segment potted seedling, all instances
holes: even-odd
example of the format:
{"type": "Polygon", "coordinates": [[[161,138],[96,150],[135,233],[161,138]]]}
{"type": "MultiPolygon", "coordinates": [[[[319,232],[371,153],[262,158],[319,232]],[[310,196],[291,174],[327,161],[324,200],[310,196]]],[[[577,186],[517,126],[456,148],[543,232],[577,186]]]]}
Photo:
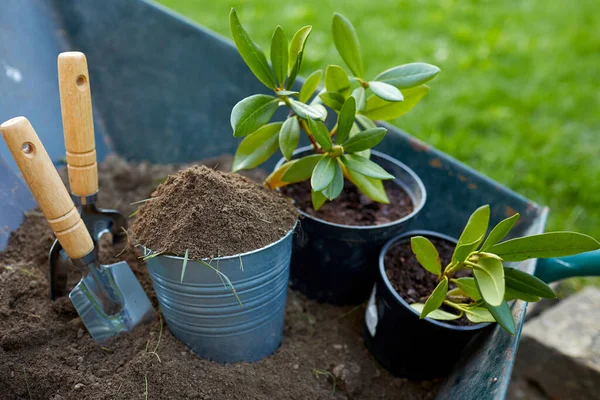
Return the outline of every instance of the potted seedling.
{"type": "Polygon", "coordinates": [[[386,129],[375,124],[373,120],[391,120],[399,117],[413,108],[430,89],[424,84],[438,75],[439,68],[425,63],[412,63],[391,68],[369,80],[365,78],[358,37],[351,23],[339,13],[334,15],[332,25],[334,43],[349,72],[340,66],[330,64],[325,71],[317,70],[310,74],[298,91],[293,90],[312,27],[306,26],[297,31],[289,42],[281,26],[274,30],[270,47],[270,66],[264,53],[243,28],[233,9],[230,14],[232,36],[240,54],[250,69],[273,94],[256,94],[240,100],[231,111],[231,122],[234,136],[243,138],[236,152],[233,164],[234,171],[257,167],[271,157],[279,148],[283,156],[275,170],[265,181],[266,186],[277,189],[292,198],[304,218],[295,239],[292,263],[292,285],[315,299],[341,304],[359,303],[367,297],[376,275],[374,266],[381,244],[405,229],[423,206],[426,196],[422,182],[405,164],[372,149],[386,136],[386,129]],[[278,107],[286,107],[288,114],[284,121],[270,122],[278,107]],[[297,149],[302,136],[306,136],[311,145],[297,149]],[[324,77],[324,88],[316,93],[324,77]]]}
{"type": "Polygon", "coordinates": [[[413,378],[429,378],[443,375],[455,364],[468,343],[478,333],[496,322],[511,335],[517,334],[509,302],[516,299],[532,302],[555,297],[554,291],[543,281],[519,269],[519,265],[505,264],[536,258],[549,258],[566,256],[599,249],[600,243],[586,235],[574,232],[552,232],[502,241],[509,233],[519,218],[518,213],[498,223],[486,237],[490,214],[489,205],[477,209],[470,217],[458,240],[433,232],[410,232],[393,239],[384,246],[380,256],[379,275],[366,315],[366,344],[381,363],[396,374],[413,378]]]}

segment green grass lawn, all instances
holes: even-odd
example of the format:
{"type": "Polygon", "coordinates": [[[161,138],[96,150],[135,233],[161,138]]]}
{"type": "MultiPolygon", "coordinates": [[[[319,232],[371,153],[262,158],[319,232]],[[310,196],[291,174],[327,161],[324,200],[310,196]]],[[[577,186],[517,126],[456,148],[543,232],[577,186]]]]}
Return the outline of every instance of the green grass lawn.
{"type": "Polygon", "coordinates": [[[432,91],[410,114],[396,120],[394,124],[535,201],[552,207],[548,230],[571,229],[590,234],[600,240],[600,17],[597,0],[509,0],[505,1],[449,0],[436,1],[380,0],[307,0],[294,3],[259,0],[236,1],[160,0],[165,5],[230,38],[228,15],[231,5],[236,8],[242,22],[252,36],[263,48],[268,50],[272,31],[278,23],[282,26],[290,39],[294,31],[306,24],[313,25],[313,32],[308,42],[302,71],[310,71],[331,64],[344,65],[334,49],[331,37],[331,18],[334,11],[341,12],[353,22],[359,34],[368,78],[389,67],[414,61],[428,62],[439,66],[443,72],[430,84],[432,91]]]}

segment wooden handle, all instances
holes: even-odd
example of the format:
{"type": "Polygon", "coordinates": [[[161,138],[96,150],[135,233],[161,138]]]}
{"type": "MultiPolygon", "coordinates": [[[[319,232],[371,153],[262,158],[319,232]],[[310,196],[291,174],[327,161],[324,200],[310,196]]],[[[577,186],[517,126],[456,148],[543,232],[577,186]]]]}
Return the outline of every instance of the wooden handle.
{"type": "Polygon", "coordinates": [[[0,131],[37,202],[66,253],[73,259],[81,258],[94,250],[94,244],[77,210],[39,138],[28,120],[23,117],[16,117],[0,125],[0,131]]]}
{"type": "Polygon", "coordinates": [[[87,62],[85,55],[80,52],[63,52],[58,57],[58,66],[59,86],[68,172],[71,193],[80,197],[92,195],[98,191],[98,178],[95,145],[91,95],[87,62]]]}

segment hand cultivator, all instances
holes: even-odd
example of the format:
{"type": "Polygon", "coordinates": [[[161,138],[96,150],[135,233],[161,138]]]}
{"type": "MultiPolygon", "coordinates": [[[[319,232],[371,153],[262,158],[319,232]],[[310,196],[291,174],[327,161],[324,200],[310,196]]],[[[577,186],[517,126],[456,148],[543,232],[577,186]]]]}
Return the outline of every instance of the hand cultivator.
{"type": "MultiPolygon", "coordinates": [[[[82,218],[95,244],[105,232],[113,234],[113,242],[126,237],[127,220],[121,213],[115,210],[98,209],[95,204],[98,191],[98,179],[92,111],[91,95],[86,57],[82,52],[66,52],[60,54],[58,58],[58,70],[61,105],[62,111],[67,164],[71,196],[78,208],[82,218]]],[[[70,262],[57,239],[51,248],[49,257],[50,271],[50,295],[52,299],[65,295],[70,262]]]]}

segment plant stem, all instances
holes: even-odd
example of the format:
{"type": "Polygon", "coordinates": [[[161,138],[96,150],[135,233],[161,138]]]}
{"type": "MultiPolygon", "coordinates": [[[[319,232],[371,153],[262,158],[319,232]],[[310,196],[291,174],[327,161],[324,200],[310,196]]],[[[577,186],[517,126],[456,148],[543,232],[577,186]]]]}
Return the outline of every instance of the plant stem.
{"type": "Polygon", "coordinates": [[[336,123],[336,126],[332,129],[330,133],[330,137],[333,137],[337,132],[338,125],[336,123]]]}
{"type": "Polygon", "coordinates": [[[303,130],[304,130],[312,144],[314,148],[315,152],[322,153],[323,151],[319,146],[315,139],[314,138],[306,122],[306,121],[301,118],[299,118],[299,122],[303,130]]]}
{"type": "Polygon", "coordinates": [[[456,261],[454,261],[446,267],[443,274],[449,277],[460,268],[460,262],[456,261]]]}
{"type": "Polygon", "coordinates": [[[481,267],[477,264],[473,263],[469,261],[464,261],[464,265],[465,264],[472,267],[473,268],[479,268],[481,267]]]}
{"type": "Polygon", "coordinates": [[[457,304],[453,302],[445,299],[443,303],[451,307],[461,311],[465,311],[464,308],[463,308],[457,304]]]}

